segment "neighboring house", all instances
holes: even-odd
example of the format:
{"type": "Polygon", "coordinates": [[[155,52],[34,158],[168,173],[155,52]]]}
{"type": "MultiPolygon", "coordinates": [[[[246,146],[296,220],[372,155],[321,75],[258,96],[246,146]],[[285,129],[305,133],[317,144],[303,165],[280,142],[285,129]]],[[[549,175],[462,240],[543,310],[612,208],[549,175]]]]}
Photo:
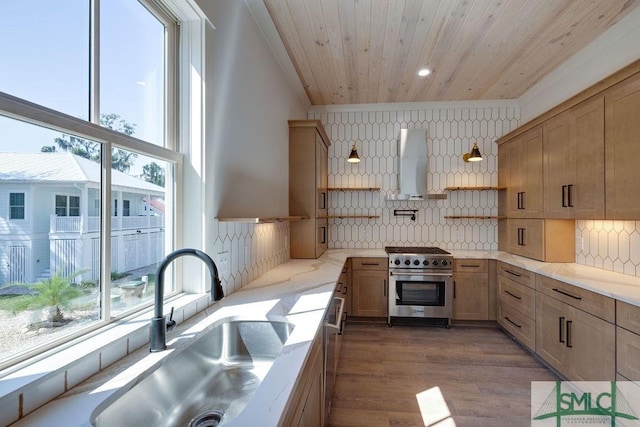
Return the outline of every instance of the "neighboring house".
{"type": "MultiPolygon", "coordinates": [[[[82,271],[77,280],[95,280],[99,278],[100,238],[100,163],[66,153],[0,153],[0,286],[9,283],[31,283],[56,273],[66,276],[82,271]]],[[[127,174],[112,170],[111,229],[111,271],[124,272],[156,263],[162,258],[164,243],[164,188],[127,174]]]]}

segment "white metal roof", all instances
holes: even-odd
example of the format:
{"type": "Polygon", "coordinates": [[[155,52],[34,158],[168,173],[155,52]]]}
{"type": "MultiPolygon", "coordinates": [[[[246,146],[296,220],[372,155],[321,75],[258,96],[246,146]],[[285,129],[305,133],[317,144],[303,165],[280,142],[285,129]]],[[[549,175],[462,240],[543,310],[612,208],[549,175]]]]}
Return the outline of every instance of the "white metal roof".
{"type": "MultiPolygon", "coordinates": [[[[66,152],[62,153],[26,153],[0,152],[0,182],[17,182],[78,183],[100,183],[100,166],[95,162],[66,152]]],[[[112,186],[120,187],[162,195],[164,194],[164,188],[128,174],[112,169],[112,186]]]]}

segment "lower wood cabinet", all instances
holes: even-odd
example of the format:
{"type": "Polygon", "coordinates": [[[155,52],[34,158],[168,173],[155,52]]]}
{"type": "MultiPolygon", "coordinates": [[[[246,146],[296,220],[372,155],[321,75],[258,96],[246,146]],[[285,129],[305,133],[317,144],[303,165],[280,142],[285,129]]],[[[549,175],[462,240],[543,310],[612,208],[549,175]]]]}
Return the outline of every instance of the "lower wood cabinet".
{"type": "Polygon", "coordinates": [[[532,351],[535,351],[536,324],[535,307],[535,274],[526,270],[500,262],[497,269],[498,303],[498,311],[497,322],[521,343],[532,351]]]}
{"type": "Polygon", "coordinates": [[[388,309],[388,281],[387,258],[352,258],[351,286],[352,294],[352,298],[351,302],[352,306],[351,314],[354,316],[365,317],[387,317],[388,309]]]}
{"type": "Polygon", "coordinates": [[[279,424],[281,426],[319,427],[324,425],[323,361],[322,334],[315,337],[309,357],[303,370],[299,377],[291,395],[291,399],[279,424]]]}
{"type": "Polygon", "coordinates": [[[476,259],[454,259],[454,269],[453,278],[454,282],[453,303],[453,319],[458,320],[490,320],[489,307],[489,261],[476,259]]]}
{"type": "Polygon", "coordinates": [[[538,291],[536,298],[536,353],[558,372],[569,380],[578,381],[606,381],[615,380],[616,375],[615,360],[616,356],[615,325],[538,291]]]}
{"type": "Polygon", "coordinates": [[[616,301],[616,321],[618,326],[616,328],[616,363],[618,375],[623,377],[622,379],[634,381],[640,381],[640,307],[629,304],[621,301],[616,301]]]}

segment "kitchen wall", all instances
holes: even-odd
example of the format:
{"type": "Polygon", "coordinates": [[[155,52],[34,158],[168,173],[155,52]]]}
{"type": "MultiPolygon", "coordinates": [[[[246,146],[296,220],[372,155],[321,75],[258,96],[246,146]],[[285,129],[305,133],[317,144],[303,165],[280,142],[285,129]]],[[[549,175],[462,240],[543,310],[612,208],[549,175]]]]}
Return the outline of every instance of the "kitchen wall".
{"type": "Polygon", "coordinates": [[[640,222],[632,221],[576,220],[576,263],[591,266],[634,276],[640,276],[640,222]]]}
{"type": "Polygon", "coordinates": [[[205,29],[205,82],[205,139],[203,180],[205,184],[203,195],[205,231],[203,237],[206,252],[213,256],[219,268],[226,294],[231,293],[261,274],[289,259],[289,223],[255,224],[237,222],[219,222],[216,217],[272,217],[288,215],[288,119],[305,117],[309,104],[299,95],[304,93],[299,82],[293,85],[264,37],[264,29],[257,25],[253,13],[244,1],[209,0],[196,2],[213,24],[205,29]]]}
{"type": "Polygon", "coordinates": [[[513,101],[480,102],[331,107],[312,107],[309,118],[321,120],[332,142],[329,151],[329,187],[382,187],[380,192],[331,192],[329,200],[330,215],[378,215],[379,219],[330,219],[330,248],[380,248],[386,245],[433,245],[450,249],[497,250],[497,219],[445,219],[450,215],[497,215],[497,195],[495,191],[443,192],[446,186],[497,186],[497,146],[494,140],[518,126],[520,110],[513,101]],[[401,201],[385,201],[385,195],[397,192],[397,139],[401,128],[425,129],[427,133],[428,159],[428,192],[436,194],[446,194],[447,200],[401,201]],[[485,159],[477,163],[464,163],[461,156],[469,151],[475,141],[485,159]],[[418,209],[416,221],[393,215],[393,209],[418,209]],[[346,161],[354,141],[361,159],[361,163],[351,164],[346,161]]]}

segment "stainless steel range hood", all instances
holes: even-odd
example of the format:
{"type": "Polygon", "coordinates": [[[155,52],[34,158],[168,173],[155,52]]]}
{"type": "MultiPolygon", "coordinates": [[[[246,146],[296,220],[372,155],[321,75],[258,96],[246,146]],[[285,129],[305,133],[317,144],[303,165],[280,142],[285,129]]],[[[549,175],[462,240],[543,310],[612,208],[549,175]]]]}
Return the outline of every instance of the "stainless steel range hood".
{"type": "Polygon", "coordinates": [[[386,196],[388,200],[421,200],[425,198],[427,194],[427,152],[426,129],[401,129],[398,141],[398,159],[399,163],[398,184],[398,193],[386,196]]]}

